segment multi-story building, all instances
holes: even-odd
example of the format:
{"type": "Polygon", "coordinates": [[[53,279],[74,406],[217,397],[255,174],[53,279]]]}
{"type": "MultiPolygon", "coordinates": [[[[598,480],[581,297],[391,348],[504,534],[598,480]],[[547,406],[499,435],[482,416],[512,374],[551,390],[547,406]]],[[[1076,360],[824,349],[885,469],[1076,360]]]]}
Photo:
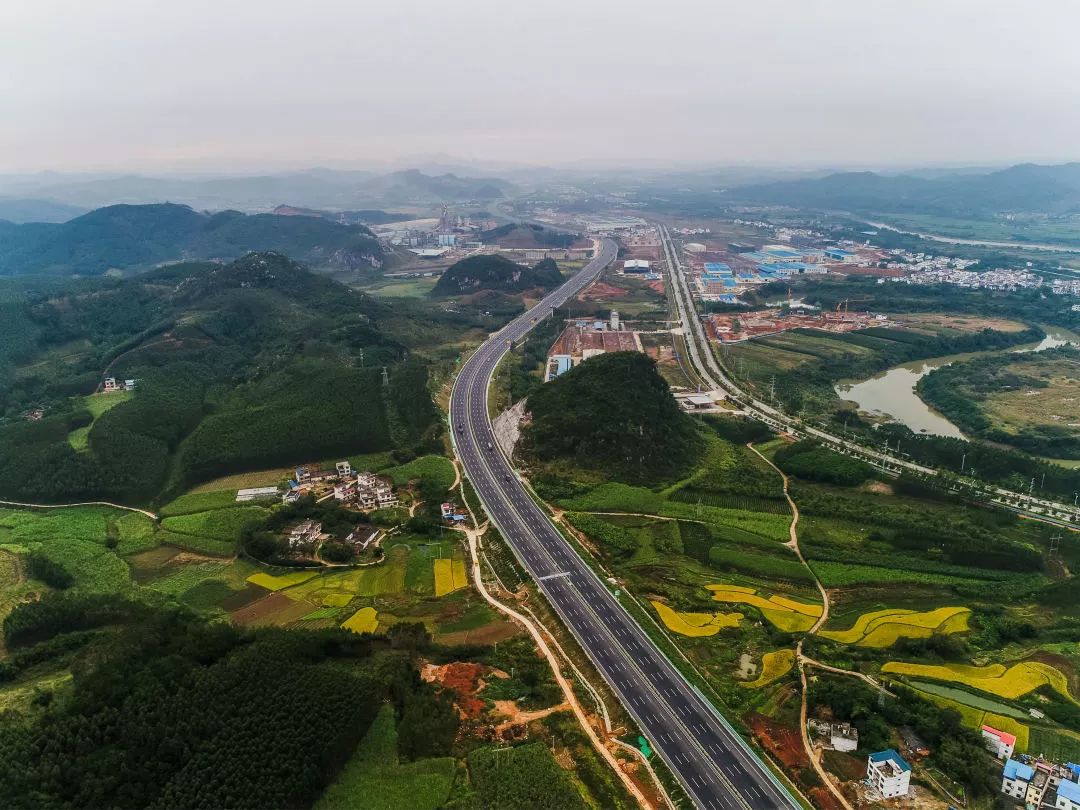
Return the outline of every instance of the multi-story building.
{"type": "Polygon", "coordinates": [[[907,795],[909,787],[911,774],[911,767],[893,748],[869,755],[867,766],[867,778],[882,797],[887,799],[907,795]]]}
{"type": "Polygon", "coordinates": [[[1016,740],[1015,736],[986,725],[982,725],[981,730],[985,745],[993,753],[1000,759],[1007,759],[1011,757],[1014,751],[1016,740]]]}
{"type": "Polygon", "coordinates": [[[1015,799],[1023,801],[1027,795],[1028,789],[1034,777],[1035,769],[1030,766],[1010,758],[1006,761],[1002,776],[1001,792],[1015,799]]]}
{"type": "Polygon", "coordinates": [[[1058,786],[1054,806],[1058,810],[1080,810],[1080,786],[1075,782],[1067,780],[1062,780],[1058,786]]]}

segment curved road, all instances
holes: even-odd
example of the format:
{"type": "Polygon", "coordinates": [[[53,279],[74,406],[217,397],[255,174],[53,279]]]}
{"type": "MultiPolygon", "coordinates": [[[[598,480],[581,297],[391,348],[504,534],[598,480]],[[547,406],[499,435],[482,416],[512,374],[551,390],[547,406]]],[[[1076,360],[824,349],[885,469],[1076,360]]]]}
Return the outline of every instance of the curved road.
{"type": "Polygon", "coordinates": [[[463,366],[453,388],[450,411],[451,431],[456,451],[489,516],[571,632],[698,807],[761,810],[799,806],[769,770],[709,702],[676,669],[587,564],[579,556],[528,493],[496,443],[487,411],[487,390],[494,369],[513,341],[521,339],[538,321],[590,283],[616,256],[616,245],[604,239],[596,259],[533,308],[490,337],[463,366]]]}

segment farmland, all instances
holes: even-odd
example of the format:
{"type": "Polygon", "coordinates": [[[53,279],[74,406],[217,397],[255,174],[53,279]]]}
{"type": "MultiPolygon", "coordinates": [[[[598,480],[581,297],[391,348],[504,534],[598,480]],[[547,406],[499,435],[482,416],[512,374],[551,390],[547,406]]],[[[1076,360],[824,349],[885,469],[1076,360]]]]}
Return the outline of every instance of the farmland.
{"type": "Polygon", "coordinates": [[[900,638],[910,638],[929,637],[936,632],[944,634],[967,631],[970,609],[962,607],[945,607],[932,611],[921,613],[904,609],[889,609],[862,614],[848,630],[822,630],[820,636],[842,643],[871,647],[890,647],[900,638]]]}
{"type": "MultiPolygon", "coordinates": [[[[743,455],[729,436],[742,438],[737,427],[722,420],[706,437],[703,462],[678,480],[644,486],[597,478],[568,466],[559,467],[560,485],[548,481],[554,470],[534,471],[538,490],[566,510],[563,520],[593,549],[622,588],[639,595],[645,612],[692,663],[718,700],[760,732],[759,739],[767,749],[789,734],[798,751],[798,687],[787,675],[793,665],[795,643],[801,636],[807,655],[826,664],[882,678],[898,690],[907,682],[923,701],[910,711],[929,715],[949,735],[947,709],[955,709],[969,730],[984,721],[1017,733],[1019,739],[1067,750],[1076,721],[1067,708],[1076,692],[1066,688],[1080,662],[1073,643],[1049,644],[1053,639],[1078,639],[1077,628],[1048,607],[1069,601],[1063,596],[1037,605],[1035,595],[1064,587],[1060,572],[1047,565],[1049,528],[937,495],[907,480],[880,480],[875,470],[817,447],[754,435],[766,454],[791,476],[789,490],[799,509],[798,539],[806,565],[786,546],[790,517],[777,497],[779,476],[743,455]],[[814,576],[830,591],[828,623],[815,636],[805,636],[823,614],[814,576]],[[1045,721],[1034,721],[1026,712],[1051,695],[1054,702],[1045,721]],[[716,622],[718,603],[742,616],[736,623],[716,622]],[[941,689],[971,690],[966,701],[941,689]],[[1051,645],[1057,658],[1043,660],[1051,645]]],[[[987,789],[986,775],[947,764],[943,772],[973,792],[987,789]]],[[[838,692],[819,691],[826,716],[842,713],[848,705],[838,692]]],[[[878,736],[866,725],[867,745],[898,745],[894,737],[878,736]]],[[[890,708],[879,720],[887,730],[897,712],[890,708]]],[[[977,737],[965,737],[963,745],[983,751],[977,737]]],[[[811,691],[822,677],[810,669],[811,691]]],[[[926,323],[927,331],[952,325],[926,323]]],[[[1062,554],[1077,559],[1071,545],[1062,554]]]]}
{"type": "Polygon", "coordinates": [[[714,635],[724,627],[736,627],[743,616],[739,613],[721,613],[711,614],[673,611],[669,606],[653,600],[652,605],[667,628],[673,632],[690,637],[706,637],[714,635]]]}
{"type": "Polygon", "coordinates": [[[1046,664],[1035,661],[1022,662],[1008,667],[1002,664],[994,664],[982,667],[956,664],[938,665],[919,664],[891,661],[882,666],[882,673],[929,679],[961,684],[1006,699],[1016,699],[1045,686],[1052,688],[1067,699],[1072,699],[1066,677],[1058,670],[1046,664]]]}
{"type": "Polygon", "coordinates": [[[784,649],[766,653],[762,656],[761,671],[755,680],[742,683],[741,685],[747,688],[757,689],[768,685],[787,674],[794,667],[795,655],[794,650],[784,649]]]}

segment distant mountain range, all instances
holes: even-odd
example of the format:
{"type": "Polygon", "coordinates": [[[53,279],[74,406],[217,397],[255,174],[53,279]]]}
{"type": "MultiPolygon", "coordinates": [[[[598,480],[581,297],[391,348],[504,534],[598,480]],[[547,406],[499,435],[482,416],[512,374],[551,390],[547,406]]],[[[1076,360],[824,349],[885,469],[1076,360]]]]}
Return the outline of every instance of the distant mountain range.
{"type": "Polygon", "coordinates": [[[356,269],[380,265],[384,255],[375,236],[364,226],[339,224],[322,218],[304,216],[246,215],[233,210],[212,214],[200,213],[180,204],[118,205],[98,209],[61,224],[43,223],[17,224],[0,221],[0,275],[37,274],[65,274],[98,275],[112,269],[144,269],[168,262],[211,259],[230,260],[252,251],[278,251],[314,267],[356,269]]]}
{"type": "Polygon", "coordinates": [[[86,212],[85,208],[45,199],[0,198],[0,220],[16,223],[36,222],[57,223],[67,221],[86,212]]]}
{"type": "Polygon", "coordinates": [[[317,208],[349,209],[409,205],[429,205],[473,200],[482,202],[503,198],[513,187],[508,181],[490,177],[462,177],[454,174],[428,175],[414,169],[382,174],[363,171],[313,170],[260,176],[197,178],[161,178],[138,175],[81,177],[50,174],[0,177],[0,196],[63,204],[87,209],[116,204],[143,204],[174,202],[209,210],[234,209],[246,211],[267,211],[281,204],[317,208]]]}
{"type": "Polygon", "coordinates": [[[729,189],[731,201],[783,205],[801,208],[836,209],[863,212],[922,213],[957,216],[983,216],[1008,212],[1038,212],[1050,214],[1080,213],[1080,162],[1057,165],[1022,164],[996,171],[934,174],[920,172],[892,175],[863,172],[834,173],[818,179],[803,179],[744,186],[729,189]]]}

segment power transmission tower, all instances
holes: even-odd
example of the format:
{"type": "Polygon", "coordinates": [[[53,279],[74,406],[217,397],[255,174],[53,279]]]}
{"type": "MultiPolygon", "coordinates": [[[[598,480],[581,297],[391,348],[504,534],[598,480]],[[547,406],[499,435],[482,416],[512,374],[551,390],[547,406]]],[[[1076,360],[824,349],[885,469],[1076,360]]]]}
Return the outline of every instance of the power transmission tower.
{"type": "Polygon", "coordinates": [[[1048,552],[1048,556],[1051,560],[1057,558],[1060,550],[1060,545],[1062,538],[1061,534],[1057,534],[1050,538],[1050,544],[1048,552]]]}
{"type": "Polygon", "coordinates": [[[359,354],[360,364],[362,368],[364,365],[364,352],[363,348],[359,348],[359,354]]]}
{"type": "Polygon", "coordinates": [[[384,387],[389,385],[389,377],[387,367],[384,366],[382,369],[382,384],[384,387]]]}
{"type": "Polygon", "coordinates": [[[775,394],[776,378],[774,374],[771,378],[770,389],[770,402],[775,402],[775,394]]]}

